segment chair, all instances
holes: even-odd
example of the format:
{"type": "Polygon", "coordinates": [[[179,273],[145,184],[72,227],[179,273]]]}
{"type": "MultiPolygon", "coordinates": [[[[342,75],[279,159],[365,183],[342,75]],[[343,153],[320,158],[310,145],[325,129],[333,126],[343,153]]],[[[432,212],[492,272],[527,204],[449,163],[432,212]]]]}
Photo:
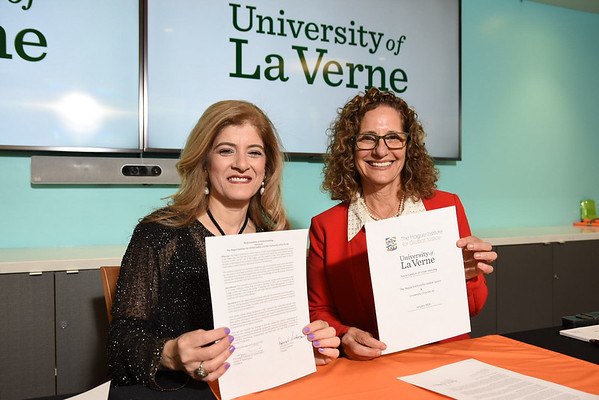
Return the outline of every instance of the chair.
{"type": "Polygon", "coordinates": [[[112,318],[111,311],[113,301],[115,297],[116,291],[116,286],[120,270],[120,266],[101,266],[100,269],[105,300],[107,311],[108,322],[110,323],[112,318]]]}

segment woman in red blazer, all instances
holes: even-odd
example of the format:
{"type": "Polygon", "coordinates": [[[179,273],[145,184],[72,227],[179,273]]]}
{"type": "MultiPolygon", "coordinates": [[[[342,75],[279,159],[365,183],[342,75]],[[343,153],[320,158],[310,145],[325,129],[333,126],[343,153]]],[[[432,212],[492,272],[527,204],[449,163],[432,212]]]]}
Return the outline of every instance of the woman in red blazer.
{"type": "Polygon", "coordinates": [[[332,128],[328,151],[325,160],[323,188],[331,193],[331,198],[342,202],[313,218],[310,230],[310,247],[308,261],[308,285],[311,320],[324,320],[334,327],[341,338],[342,350],[349,359],[366,360],[380,356],[386,345],[379,340],[367,252],[364,224],[368,222],[442,207],[455,206],[460,236],[457,245],[463,252],[470,315],[475,315],[482,309],[488,293],[483,273],[493,272],[490,264],[497,256],[490,244],[472,236],[463,207],[457,195],[436,190],[438,172],[424,145],[425,134],[416,114],[405,101],[391,93],[372,88],[365,93],[357,95],[342,108],[332,128]]]}

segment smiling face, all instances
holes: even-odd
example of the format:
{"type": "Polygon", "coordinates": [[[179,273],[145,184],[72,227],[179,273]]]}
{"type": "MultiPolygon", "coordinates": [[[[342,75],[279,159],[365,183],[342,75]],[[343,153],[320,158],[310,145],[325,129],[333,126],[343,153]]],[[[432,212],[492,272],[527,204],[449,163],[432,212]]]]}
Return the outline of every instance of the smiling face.
{"type": "MultiPolygon", "coordinates": [[[[404,165],[407,146],[399,150],[389,150],[383,140],[379,140],[377,145],[374,149],[366,150],[354,149],[354,155],[355,165],[362,179],[362,188],[365,194],[377,192],[383,190],[390,190],[394,193],[398,193],[401,184],[400,175],[404,165]]],[[[360,129],[359,134],[371,133],[379,136],[383,136],[391,132],[404,132],[403,125],[400,115],[393,107],[382,105],[370,111],[366,112],[360,124],[360,129]]]]}
{"type": "Polygon", "coordinates": [[[210,184],[210,201],[216,201],[226,206],[235,207],[247,206],[252,198],[258,191],[265,176],[266,155],[263,142],[256,128],[248,123],[243,125],[231,125],[226,127],[216,136],[208,157],[208,176],[210,184]]]}

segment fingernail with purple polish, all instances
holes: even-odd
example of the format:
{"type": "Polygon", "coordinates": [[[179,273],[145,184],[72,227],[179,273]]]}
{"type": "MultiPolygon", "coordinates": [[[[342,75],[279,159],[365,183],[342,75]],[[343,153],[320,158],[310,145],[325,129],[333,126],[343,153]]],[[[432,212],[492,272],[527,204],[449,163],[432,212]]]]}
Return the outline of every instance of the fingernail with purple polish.
{"type": "Polygon", "coordinates": [[[226,335],[228,335],[230,333],[230,329],[228,327],[224,329],[226,335]]]}
{"type": "Polygon", "coordinates": [[[313,344],[314,347],[318,347],[320,346],[320,342],[317,340],[318,341],[314,341],[313,344]]]}
{"type": "Polygon", "coordinates": [[[230,335],[229,337],[229,341],[230,343],[233,342],[234,338],[234,336],[230,335]]]}
{"type": "Polygon", "coordinates": [[[229,363],[225,363],[224,365],[225,369],[227,369],[231,366],[230,365],[229,363]]]}
{"type": "Polygon", "coordinates": [[[318,350],[320,353],[324,353],[325,349],[323,348],[318,348],[318,350]]]}
{"type": "Polygon", "coordinates": [[[316,336],[312,333],[311,333],[307,336],[309,340],[313,340],[315,337],[316,336]]]}
{"type": "Polygon", "coordinates": [[[308,334],[310,332],[310,328],[309,327],[305,327],[304,326],[303,331],[304,334],[308,334]]]}
{"type": "Polygon", "coordinates": [[[235,346],[231,346],[229,349],[230,353],[233,353],[234,349],[235,351],[235,346]]]}

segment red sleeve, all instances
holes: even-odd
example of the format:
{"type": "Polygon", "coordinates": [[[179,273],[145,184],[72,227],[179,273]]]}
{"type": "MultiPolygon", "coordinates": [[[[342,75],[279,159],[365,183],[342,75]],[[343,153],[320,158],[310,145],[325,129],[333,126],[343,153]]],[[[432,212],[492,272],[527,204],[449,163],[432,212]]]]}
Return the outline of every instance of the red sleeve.
{"type": "MultiPolygon", "coordinates": [[[[477,315],[482,309],[486,301],[488,294],[488,290],[485,278],[483,274],[480,274],[474,278],[467,280],[466,282],[469,310],[471,317],[477,315]]],[[[454,194],[455,204],[457,216],[459,233],[460,238],[464,237],[471,236],[471,232],[465,212],[464,208],[458,196],[454,194]]]]}
{"type": "Polygon", "coordinates": [[[313,217],[309,233],[310,243],[308,258],[307,273],[308,296],[311,321],[319,320],[323,320],[336,329],[337,336],[341,336],[346,333],[349,327],[342,324],[337,314],[329,287],[327,276],[325,269],[325,258],[326,234],[324,228],[316,218],[313,217]]]}

